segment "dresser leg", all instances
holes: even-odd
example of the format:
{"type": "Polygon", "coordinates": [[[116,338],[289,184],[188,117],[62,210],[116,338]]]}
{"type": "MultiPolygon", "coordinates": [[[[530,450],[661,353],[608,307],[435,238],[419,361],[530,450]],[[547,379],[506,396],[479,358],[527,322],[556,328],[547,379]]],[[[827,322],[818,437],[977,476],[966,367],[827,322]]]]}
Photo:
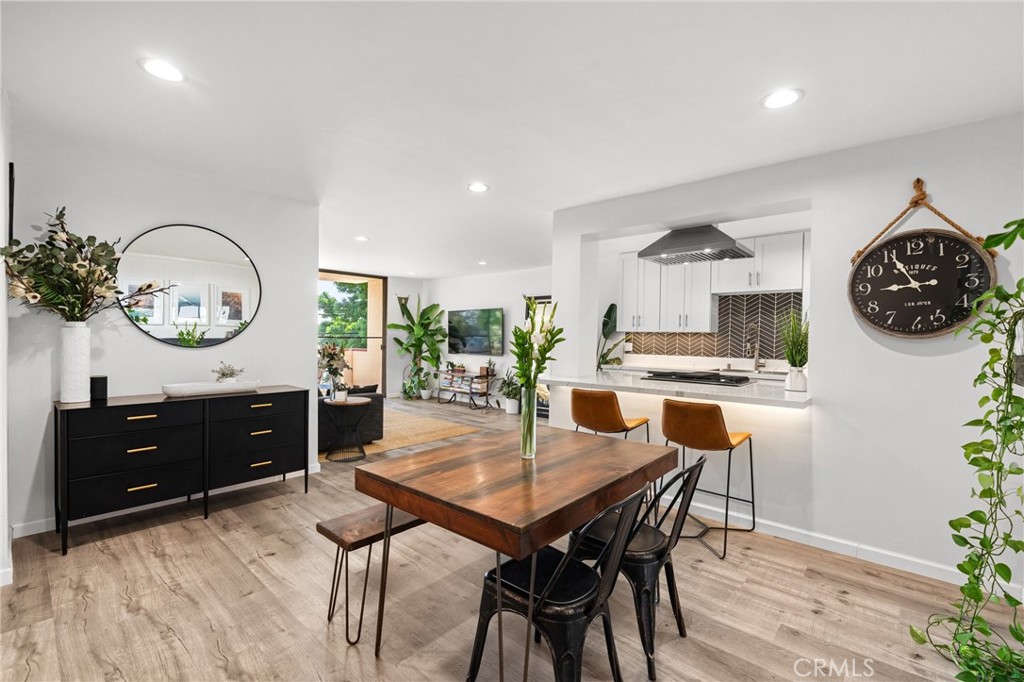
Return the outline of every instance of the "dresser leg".
{"type": "Polygon", "coordinates": [[[66,555],[68,552],[68,527],[67,520],[63,519],[61,523],[61,541],[62,555],[66,555]]]}
{"type": "Polygon", "coordinates": [[[208,502],[209,496],[207,490],[204,490],[203,497],[204,520],[209,517],[209,507],[208,502]]]}

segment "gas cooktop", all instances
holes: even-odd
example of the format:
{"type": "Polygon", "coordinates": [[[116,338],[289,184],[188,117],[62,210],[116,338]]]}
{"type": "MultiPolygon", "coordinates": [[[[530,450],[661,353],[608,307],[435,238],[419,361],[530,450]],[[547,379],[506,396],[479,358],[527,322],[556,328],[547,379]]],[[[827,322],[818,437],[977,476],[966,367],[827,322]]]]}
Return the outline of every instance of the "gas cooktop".
{"type": "Polygon", "coordinates": [[[728,386],[740,386],[750,382],[750,378],[743,376],[724,376],[716,372],[680,371],[651,371],[644,379],[648,380],[687,383],[706,384],[728,386]]]}

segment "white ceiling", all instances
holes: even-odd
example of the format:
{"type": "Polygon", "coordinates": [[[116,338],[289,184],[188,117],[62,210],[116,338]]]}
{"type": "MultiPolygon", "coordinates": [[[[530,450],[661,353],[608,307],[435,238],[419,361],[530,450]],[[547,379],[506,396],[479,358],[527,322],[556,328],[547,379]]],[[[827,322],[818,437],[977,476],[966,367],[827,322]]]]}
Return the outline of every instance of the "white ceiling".
{"type": "Polygon", "coordinates": [[[567,4],[227,3],[3,3],[3,77],[16,132],[69,140],[188,172],[321,204],[321,265],[386,275],[433,276],[534,267],[550,263],[551,214],[556,209],[1022,110],[1022,3],[567,4]],[[157,81],[136,67],[137,58],[159,56],[178,64],[190,79],[181,85],[157,81]],[[761,97],[779,85],[804,88],[807,97],[791,110],[767,111],[757,105],[761,97]],[[464,186],[477,178],[492,185],[487,194],[470,194],[464,186]]]}

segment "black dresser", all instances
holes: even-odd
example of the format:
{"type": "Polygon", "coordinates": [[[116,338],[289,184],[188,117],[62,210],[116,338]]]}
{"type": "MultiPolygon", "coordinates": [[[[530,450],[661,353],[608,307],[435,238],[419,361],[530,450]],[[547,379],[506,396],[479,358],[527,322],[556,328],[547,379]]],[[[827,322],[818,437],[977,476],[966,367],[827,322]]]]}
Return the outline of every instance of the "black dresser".
{"type": "Polygon", "coordinates": [[[68,521],[202,493],[205,518],[208,514],[209,490],[303,470],[308,493],[308,390],[290,386],[268,386],[251,393],[171,399],[161,394],[119,397],[100,403],[55,403],[55,517],[64,555],[68,551],[68,521]]]}

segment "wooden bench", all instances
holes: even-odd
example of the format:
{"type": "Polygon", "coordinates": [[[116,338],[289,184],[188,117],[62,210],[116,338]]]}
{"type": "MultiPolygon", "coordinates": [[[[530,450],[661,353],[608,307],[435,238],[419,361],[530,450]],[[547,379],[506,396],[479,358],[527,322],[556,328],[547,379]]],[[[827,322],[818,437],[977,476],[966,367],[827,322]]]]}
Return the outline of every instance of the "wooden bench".
{"type": "MultiPolygon", "coordinates": [[[[369,566],[372,555],[372,544],[384,538],[386,517],[386,504],[375,504],[368,507],[351,512],[317,523],[316,531],[337,545],[336,556],[328,612],[328,622],[332,621],[335,611],[342,568],[344,568],[345,581],[346,641],[352,646],[360,640],[369,574],[369,566]],[[346,566],[346,559],[349,553],[364,547],[369,547],[357,632],[354,639],[349,635],[349,576],[350,560],[346,566]]],[[[393,510],[391,536],[425,523],[421,519],[398,509],[393,510]]]]}

